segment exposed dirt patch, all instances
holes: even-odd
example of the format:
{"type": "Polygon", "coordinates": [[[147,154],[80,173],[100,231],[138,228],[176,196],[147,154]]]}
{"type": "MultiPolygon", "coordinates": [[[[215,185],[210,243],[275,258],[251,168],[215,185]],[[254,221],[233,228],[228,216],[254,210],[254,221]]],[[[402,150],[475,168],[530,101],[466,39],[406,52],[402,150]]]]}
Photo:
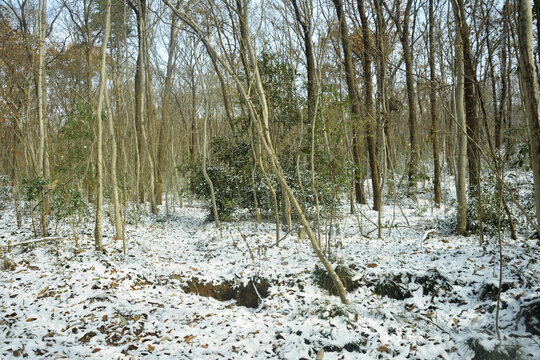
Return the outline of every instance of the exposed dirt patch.
{"type": "Polygon", "coordinates": [[[197,278],[192,278],[188,280],[184,280],[180,275],[172,275],[171,278],[178,280],[184,283],[182,287],[184,292],[197,294],[206,297],[211,297],[220,301],[227,301],[236,299],[238,305],[253,308],[258,307],[264,298],[267,298],[269,294],[268,290],[270,286],[268,280],[260,278],[250,280],[247,284],[239,283],[235,281],[225,281],[217,283],[211,282],[206,282],[197,278]]]}
{"type": "MultiPolygon", "coordinates": [[[[354,276],[354,270],[353,266],[343,265],[340,264],[336,266],[335,270],[343,285],[348,292],[353,291],[359,287],[361,283],[352,280],[354,276]]],[[[332,280],[325,269],[316,266],[315,268],[314,275],[317,283],[321,288],[326,290],[332,295],[338,295],[338,292],[332,280]]]]}
{"type": "Polygon", "coordinates": [[[528,302],[522,306],[518,315],[518,318],[523,321],[528,332],[534,335],[540,335],[540,298],[528,302]]]}

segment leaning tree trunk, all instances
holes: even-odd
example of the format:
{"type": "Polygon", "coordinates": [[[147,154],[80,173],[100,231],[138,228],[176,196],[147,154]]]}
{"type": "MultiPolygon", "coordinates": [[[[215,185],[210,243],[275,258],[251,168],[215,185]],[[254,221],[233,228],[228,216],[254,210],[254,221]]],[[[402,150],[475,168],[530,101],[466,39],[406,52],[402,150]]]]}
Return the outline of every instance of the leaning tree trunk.
{"type": "Polygon", "coordinates": [[[532,17],[532,10],[530,1],[526,0],[519,0],[518,23],[519,48],[520,52],[519,60],[520,64],[520,78],[522,85],[526,116],[529,127],[531,157],[534,185],[537,226],[540,225],[540,100],[539,89],[533,52],[532,17]]]}

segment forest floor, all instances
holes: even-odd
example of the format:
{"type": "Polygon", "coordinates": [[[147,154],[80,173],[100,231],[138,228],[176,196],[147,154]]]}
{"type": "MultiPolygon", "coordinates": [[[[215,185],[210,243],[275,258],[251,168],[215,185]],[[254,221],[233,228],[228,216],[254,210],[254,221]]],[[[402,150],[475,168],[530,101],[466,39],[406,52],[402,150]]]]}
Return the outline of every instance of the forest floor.
{"type": "MultiPolygon", "coordinates": [[[[269,223],[257,225],[252,221],[225,222],[221,232],[211,223],[205,222],[205,212],[197,204],[176,209],[168,216],[143,216],[137,224],[127,224],[128,254],[122,255],[122,242],[112,239],[112,228],[107,223],[104,230],[105,254],[93,250],[93,224],[91,218],[80,226],[80,248],[77,252],[69,227],[62,224],[58,233],[68,239],[63,242],[14,247],[8,254],[2,246],[5,270],[0,270],[0,358],[133,359],[149,358],[200,359],[313,359],[319,354],[324,359],[497,359],[506,354],[512,359],[540,358],[540,254],[537,241],[522,237],[514,241],[505,233],[503,237],[503,280],[499,326],[502,340],[498,341],[495,324],[499,278],[499,250],[497,238],[488,235],[486,247],[479,246],[478,236],[461,237],[444,233],[444,221],[453,216],[450,210],[432,208],[428,200],[421,199],[399,207],[386,205],[382,241],[374,228],[378,214],[364,205],[358,218],[344,210],[331,240],[333,261],[347,277],[350,304],[345,305],[321,286],[329,285],[307,240],[301,240],[296,231],[287,234],[276,247],[275,226],[269,223]]],[[[31,220],[26,217],[21,229],[16,228],[14,210],[9,206],[0,212],[0,246],[33,238],[31,220]]]]}

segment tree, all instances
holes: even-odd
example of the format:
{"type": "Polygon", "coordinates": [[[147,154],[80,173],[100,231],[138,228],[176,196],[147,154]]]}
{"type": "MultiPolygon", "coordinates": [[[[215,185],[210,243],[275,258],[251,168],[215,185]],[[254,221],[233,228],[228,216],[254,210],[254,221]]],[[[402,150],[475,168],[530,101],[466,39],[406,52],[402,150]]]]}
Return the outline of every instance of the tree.
{"type": "Polygon", "coordinates": [[[467,211],[466,176],[467,150],[467,131],[464,106],[464,70],[463,45],[460,32],[456,30],[455,51],[455,65],[456,69],[455,92],[455,115],[457,123],[458,139],[458,155],[457,168],[456,189],[458,205],[457,206],[457,224],[456,231],[458,234],[465,235],[467,231],[467,211]]]}
{"type": "Polygon", "coordinates": [[[441,183],[440,172],[439,149],[438,118],[436,100],[436,87],[435,64],[435,53],[434,38],[433,34],[434,30],[434,0],[429,0],[428,11],[429,31],[428,35],[429,39],[429,59],[428,59],[430,70],[430,109],[432,121],[431,131],[434,166],[434,175],[433,179],[434,193],[434,201],[437,207],[439,207],[441,203],[441,183]]]}
{"type": "Polygon", "coordinates": [[[364,81],[364,86],[365,128],[368,150],[369,161],[372,180],[373,202],[374,204],[373,209],[377,211],[381,210],[382,195],[379,171],[379,165],[377,159],[376,137],[377,127],[376,117],[373,110],[373,96],[372,65],[372,54],[374,47],[371,40],[371,34],[365,9],[364,0],[357,0],[358,10],[360,15],[362,30],[362,45],[363,54],[362,58],[364,81]]]}
{"type": "Polygon", "coordinates": [[[96,218],[94,233],[96,249],[100,251],[103,249],[102,236],[102,218],[103,196],[103,139],[102,116],[101,114],[105,91],[106,83],[106,68],[107,46],[110,30],[110,16],[111,0],[107,0],[106,11],[106,17],[104,26],[104,30],[101,49],[100,74],[99,89],[97,101],[97,156],[96,160],[98,185],[97,189],[96,218]]]}
{"type": "MultiPolygon", "coordinates": [[[[355,72],[353,64],[351,46],[348,32],[348,28],[343,9],[343,4],[342,0],[333,0],[334,5],[339,24],[343,53],[346,81],[351,105],[351,114],[353,122],[354,141],[356,145],[354,150],[357,156],[360,154],[361,150],[357,137],[357,133],[360,127],[359,125],[362,118],[359,96],[355,78],[355,72]]],[[[364,39],[364,57],[363,61],[364,67],[364,77],[366,82],[365,91],[366,112],[365,125],[372,181],[374,204],[374,209],[379,211],[381,200],[380,181],[378,165],[376,157],[375,137],[376,123],[373,113],[371,69],[371,56],[367,50],[369,40],[364,39]]],[[[369,29],[363,29],[363,36],[369,38],[369,29]]],[[[367,25],[367,19],[364,13],[364,18],[363,25],[367,25]]],[[[356,187],[358,191],[358,175],[356,175],[356,187]]],[[[359,4],[359,9],[363,9],[363,3],[359,4]]],[[[360,167],[359,158],[355,166],[360,167]]],[[[355,169],[356,172],[360,169],[355,169]]]]}
{"type": "MultiPolygon", "coordinates": [[[[408,168],[409,191],[413,194],[417,191],[417,178],[419,155],[417,128],[417,99],[413,74],[412,44],[410,38],[410,18],[412,11],[412,6],[415,0],[407,0],[403,16],[403,20],[401,20],[400,2],[395,2],[395,9],[393,12],[387,8],[394,21],[402,47],[403,53],[403,59],[406,69],[406,81],[408,105],[409,144],[410,148],[410,156],[408,168]]],[[[387,6],[385,2],[382,3],[387,6]]]]}
{"type": "Polygon", "coordinates": [[[526,0],[520,0],[518,11],[518,23],[520,78],[523,91],[525,111],[529,129],[530,152],[534,183],[535,204],[536,210],[537,226],[540,226],[540,97],[536,66],[533,53],[532,10],[530,1],[526,0]]]}
{"type": "Polygon", "coordinates": [[[477,100],[475,92],[475,81],[476,77],[475,70],[476,69],[470,42],[470,32],[469,27],[466,21],[466,14],[463,0],[452,0],[456,22],[457,29],[462,43],[464,66],[464,90],[468,143],[467,150],[469,173],[469,190],[472,197],[478,197],[480,190],[480,154],[479,143],[480,139],[479,135],[480,131],[479,122],[477,114],[477,100]]]}
{"type": "MultiPolygon", "coordinates": [[[[46,142],[47,137],[46,116],[46,71],[45,67],[46,47],[45,41],[46,33],[46,19],[47,0],[40,0],[39,5],[39,60],[36,93],[37,91],[38,111],[39,134],[38,159],[38,175],[47,180],[49,176],[49,169],[48,156],[46,142]]],[[[48,197],[46,193],[42,193],[41,220],[42,235],[47,237],[47,217],[48,197]]]]}

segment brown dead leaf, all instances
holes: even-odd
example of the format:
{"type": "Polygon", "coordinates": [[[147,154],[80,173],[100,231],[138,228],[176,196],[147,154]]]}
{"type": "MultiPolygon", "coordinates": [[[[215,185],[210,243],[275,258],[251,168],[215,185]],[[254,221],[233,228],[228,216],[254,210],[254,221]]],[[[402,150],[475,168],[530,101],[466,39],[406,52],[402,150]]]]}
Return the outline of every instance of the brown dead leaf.
{"type": "Polygon", "coordinates": [[[198,269],[194,267],[189,266],[191,267],[189,268],[193,271],[198,271],[198,269]]]}
{"type": "Polygon", "coordinates": [[[208,349],[209,345],[208,344],[204,344],[200,346],[203,348],[208,349]]]}
{"type": "Polygon", "coordinates": [[[148,344],[147,347],[150,352],[151,352],[156,348],[150,344],[148,344]]]}
{"type": "Polygon", "coordinates": [[[38,295],[38,298],[42,296],[49,288],[49,286],[46,286],[46,287],[42,289],[38,295]]]}
{"type": "Polygon", "coordinates": [[[367,266],[369,268],[374,268],[378,266],[378,264],[374,263],[368,263],[367,266]]]}
{"type": "Polygon", "coordinates": [[[426,315],[429,319],[430,318],[434,316],[434,312],[430,310],[426,315]]]}
{"type": "Polygon", "coordinates": [[[377,348],[377,351],[382,352],[387,352],[389,353],[391,351],[389,347],[387,346],[389,345],[382,345],[377,348]]]}
{"type": "Polygon", "coordinates": [[[455,318],[453,318],[454,325],[455,323],[457,325],[458,324],[458,320],[455,318]]]}
{"type": "Polygon", "coordinates": [[[141,319],[141,315],[140,314],[136,315],[133,319],[133,321],[137,321],[141,319]]]}
{"type": "Polygon", "coordinates": [[[59,181],[59,179],[57,179],[52,182],[50,186],[51,190],[55,190],[55,188],[56,188],[59,181]]]}
{"type": "Polygon", "coordinates": [[[184,340],[187,344],[188,343],[193,340],[193,339],[197,337],[197,335],[188,335],[184,337],[184,340]]]}
{"type": "Polygon", "coordinates": [[[27,317],[26,322],[31,322],[37,320],[37,318],[28,318],[27,317]]]}
{"type": "Polygon", "coordinates": [[[102,348],[94,348],[92,351],[92,353],[96,353],[102,350],[100,349],[102,348]]]}
{"type": "Polygon", "coordinates": [[[523,291],[516,295],[515,298],[517,300],[519,300],[527,291],[528,290],[523,290],[523,291]]]}

